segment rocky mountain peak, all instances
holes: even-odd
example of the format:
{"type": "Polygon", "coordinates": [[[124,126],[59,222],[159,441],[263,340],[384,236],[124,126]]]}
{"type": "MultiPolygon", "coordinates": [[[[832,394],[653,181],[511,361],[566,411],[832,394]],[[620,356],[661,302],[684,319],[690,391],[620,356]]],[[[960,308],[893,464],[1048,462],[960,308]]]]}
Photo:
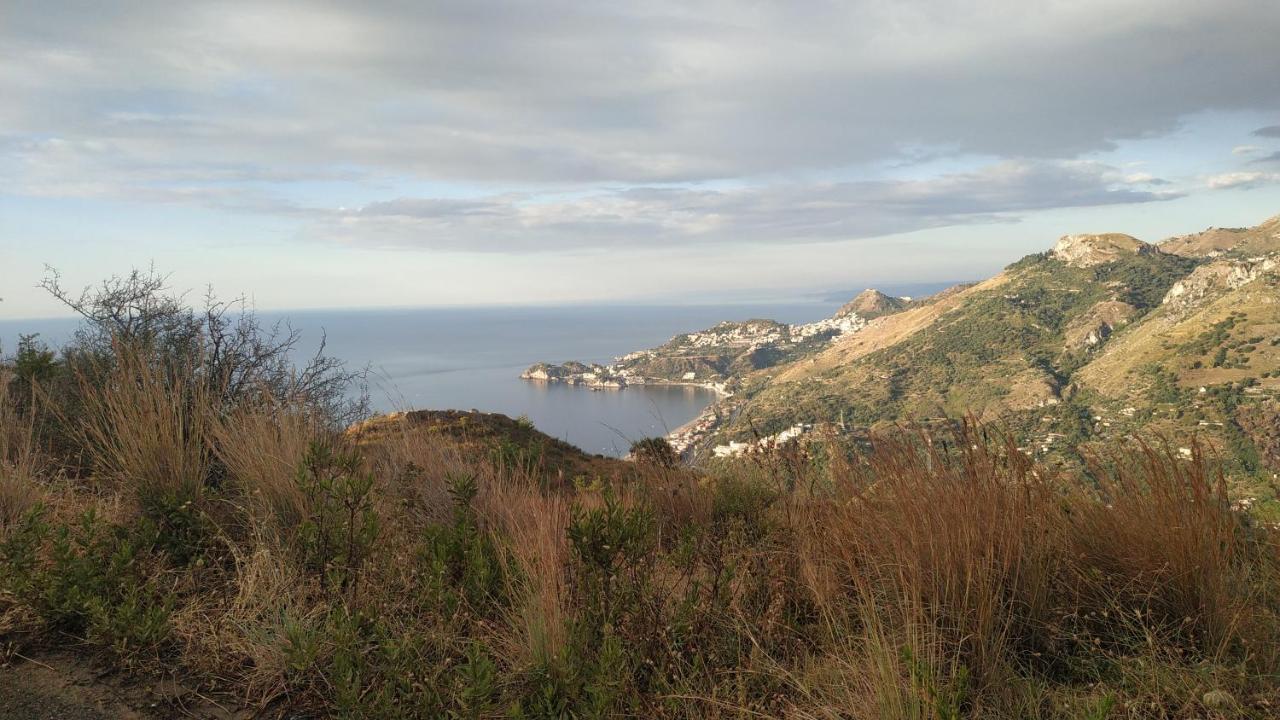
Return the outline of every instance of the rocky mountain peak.
{"type": "Polygon", "coordinates": [[[905,307],[907,302],[903,299],[890,296],[876,289],[866,289],[838,310],[835,317],[843,317],[855,313],[867,319],[899,311],[905,307]]]}
{"type": "Polygon", "coordinates": [[[1126,255],[1160,252],[1156,247],[1125,234],[1116,233],[1104,234],[1079,234],[1063,236],[1054,247],[1052,252],[1053,256],[1069,265],[1077,267],[1091,267],[1114,261],[1126,255]]]}

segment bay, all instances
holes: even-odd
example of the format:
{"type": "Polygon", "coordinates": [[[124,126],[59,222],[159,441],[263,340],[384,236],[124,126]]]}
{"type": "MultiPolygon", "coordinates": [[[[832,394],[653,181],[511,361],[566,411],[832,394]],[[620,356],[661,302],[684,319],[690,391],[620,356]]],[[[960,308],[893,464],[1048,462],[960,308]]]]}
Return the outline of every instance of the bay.
{"type": "MultiPolygon", "coordinates": [[[[677,334],[705,328],[724,320],[767,318],[788,322],[808,322],[830,315],[839,302],[778,303],[777,304],[435,308],[358,310],[316,310],[258,313],[264,323],[284,322],[301,332],[300,353],[315,351],[323,337],[326,353],[346,361],[349,366],[370,368],[370,398],[377,411],[420,409],[473,409],[529,418],[539,430],[596,454],[624,455],[634,440],[665,433],[693,419],[715,396],[701,388],[648,386],[605,391],[520,380],[519,373],[537,361],[607,362],[625,353],[658,345],[677,334]]],[[[56,348],[70,337],[76,326],[74,319],[0,320],[0,351],[11,353],[20,333],[40,333],[43,340],[56,348]]]]}

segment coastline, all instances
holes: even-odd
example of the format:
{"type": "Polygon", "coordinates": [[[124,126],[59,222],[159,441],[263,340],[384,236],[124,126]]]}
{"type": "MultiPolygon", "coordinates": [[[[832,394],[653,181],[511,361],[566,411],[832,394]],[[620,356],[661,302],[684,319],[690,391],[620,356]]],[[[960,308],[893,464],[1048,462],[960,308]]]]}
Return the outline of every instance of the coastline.
{"type": "Polygon", "coordinates": [[[624,391],[631,387],[661,386],[666,387],[686,387],[702,389],[714,393],[714,398],[691,419],[669,431],[664,436],[676,452],[683,455],[718,425],[720,414],[719,403],[734,396],[723,384],[658,378],[640,378],[640,382],[628,382],[623,378],[605,383],[597,383],[562,377],[532,377],[526,373],[521,376],[524,381],[545,384],[560,384],[596,391],[624,391]]]}
{"type": "Polygon", "coordinates": [[[611,381],[603,383],[595,383],[587,381],[576,381],[560,378],[552,378],[532,377],[522,374],[520,379],[530,382],[549,384],[562,384],[574,387],[581,387],[591,390],[613,390],[622,391],[630,387],[660,386],[669,387],[690,387],[703,389],[715,393],[717,401],[732,397],[733,394],[724,388],[724,384],[720,384],[670,380],[658,378],[644,378],[639,382],[627,382],[624,377],[621,381],[611,381]]]}

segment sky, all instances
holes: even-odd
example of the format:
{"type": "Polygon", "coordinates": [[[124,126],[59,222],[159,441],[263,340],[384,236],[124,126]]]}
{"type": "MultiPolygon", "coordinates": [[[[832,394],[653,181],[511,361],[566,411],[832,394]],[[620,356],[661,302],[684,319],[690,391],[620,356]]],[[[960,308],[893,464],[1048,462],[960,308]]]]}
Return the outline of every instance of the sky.
{"type": "Polygon", "coordinates": [[[36,285],[52,266],[74,287],[152,264],[178,289],[212,287],[225,296],[245,295],[260,309],[578,303],[783,301],[836,289],[979,279],[1068,233],[1121,231],[1152,241],[1213,226],[1248,226],[1280,213],[1280,4],[1269,0],[749,0],[333,2],[82,2],[1,0],[0,28],[0,318],[50,317],[65,312],[36,285]]]}

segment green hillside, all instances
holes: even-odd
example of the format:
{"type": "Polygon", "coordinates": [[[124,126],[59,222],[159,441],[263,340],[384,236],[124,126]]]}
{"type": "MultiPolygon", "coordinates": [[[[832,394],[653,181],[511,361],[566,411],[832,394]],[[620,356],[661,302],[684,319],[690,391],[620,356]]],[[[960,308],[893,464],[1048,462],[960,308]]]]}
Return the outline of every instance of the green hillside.
{"type": "Polygon", "coordinates": [[[1000,421],[1012,430],[1026,451],[1076,461],[1090,443],[1143,429],[1161,433],[1183,447],[1198,438],[1216,449],[1229,449],[1232,472],[1257,475],[1280,462],[1276,452],[1276,393],[1280,388],[1280,252],[1280,218],[1254,228],[1210,231],[1153,245],[1122,235],[1065,236],[1052,251],[1026,256],[986,283],[913,304],[912,308],[876,320],[817,354],[751,376],[733,401],[734,411],[707,446],[776,434],[800,422],[818,427],[826,422],[846,432],[887,424],[974,415],[1000,421]]]}

